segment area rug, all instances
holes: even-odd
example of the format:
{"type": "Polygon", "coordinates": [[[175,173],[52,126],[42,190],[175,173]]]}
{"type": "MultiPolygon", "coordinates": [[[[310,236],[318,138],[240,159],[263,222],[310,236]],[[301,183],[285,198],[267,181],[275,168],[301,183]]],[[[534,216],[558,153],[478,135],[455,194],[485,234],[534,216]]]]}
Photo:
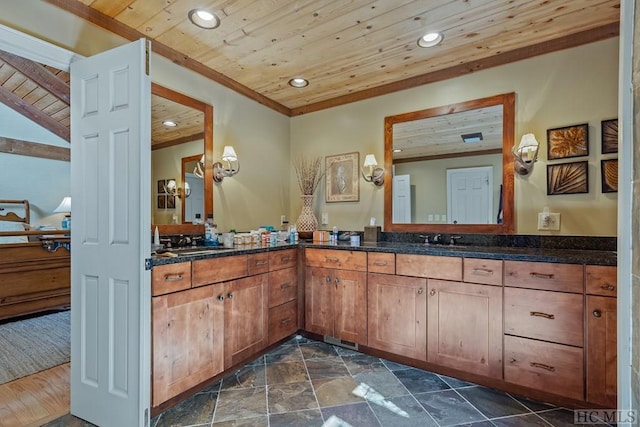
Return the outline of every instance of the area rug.
{"type": "Polygon", "coordinates": [[[48,369],[70,361],[70,311],[69,310],[11,322],[0,325],[0,384],[12,381],[16,379],[48,369]]]}

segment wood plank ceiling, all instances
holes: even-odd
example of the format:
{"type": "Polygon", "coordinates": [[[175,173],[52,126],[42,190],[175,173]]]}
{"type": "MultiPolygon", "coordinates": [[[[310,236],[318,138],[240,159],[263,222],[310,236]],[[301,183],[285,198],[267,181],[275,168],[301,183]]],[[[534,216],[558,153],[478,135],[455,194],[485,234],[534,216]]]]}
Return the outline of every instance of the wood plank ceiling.
{"type": "Polygon", "coordinates": [[[620,0],[358,0],[346,1],[322,0],[44,0],[131,40],[141,37],[152,39],[154,51],[287,115],[293,116],[468,73],[517,60],[618,35],[620,0]],[[187,20],[188,11],[203,6],[217,14],[222,22],[218,28],[209,30],[198,28],[187,20]],[[418,47],[416,40],[428,31],[444,32],[444,42],[435,48],[425,49],[418,47]],[[309,79],[309,86],[298,89],[287,85],[290,78],[298,76],[309,79]]]}

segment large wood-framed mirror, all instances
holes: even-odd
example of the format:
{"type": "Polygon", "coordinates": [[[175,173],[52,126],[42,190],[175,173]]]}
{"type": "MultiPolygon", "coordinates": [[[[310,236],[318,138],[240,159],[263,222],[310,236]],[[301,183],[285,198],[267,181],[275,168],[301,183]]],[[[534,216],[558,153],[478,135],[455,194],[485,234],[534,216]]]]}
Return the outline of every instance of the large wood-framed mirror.
{"type": "Polygon", "coordinates": [[[162,86],[152,83],[152,201],[152,228],[158,227],[160,234],[195,234],[203,232],[203,224],[194,224],[193,218],[197,211],[204,222],[208,213],[213,213],[213,173],[212,169],[213,157],[213,106],[162,86]],[[190,174],[195,168],[188,168],[196,163],[204,154],[204,161],[202,165],[202,185],[190,185],[190,197],[185,197],[186,184],[190,178],[190,174]],[[175,179],[180,196],[168,196],[161,183],[175,179]],[[171,119],[178,125],[173,127],[167,126],[162,122],[171,119]],[[189,209],[189,207],[200,202],[198,209],[189,209]]]}
{"type": "Polygon", "coordinates": [[[512,148],[514,144],[515,92],[385,117],[385,164],[384,225],[385,231],[420,232],[481,233],[510,234],[514,232],[514,177],[512,148]]]}

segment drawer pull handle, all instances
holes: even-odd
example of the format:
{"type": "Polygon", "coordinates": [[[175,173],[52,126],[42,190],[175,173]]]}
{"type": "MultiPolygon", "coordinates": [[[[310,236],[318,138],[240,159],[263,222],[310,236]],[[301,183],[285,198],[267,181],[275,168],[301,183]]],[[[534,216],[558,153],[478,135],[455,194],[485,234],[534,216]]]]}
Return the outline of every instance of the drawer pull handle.
{"type": "Polygon", "coordinates": [[[471,271],[475,274],[485,276],[489,276],[493,274],[493,270],[483,269],[479,268],[475,268],[471,271]]]}
{"type": "Polygon", "coordinates": [[[533,278],[538,279],[551,280],[554,278],[554,274],[545,274],[532,272],[530,275],[533,278]]]}
{"type": "Polygon", "coordinates": [[[430,296],[434,296],[436,293],[435,289],[432,289],[430,292],[430,296]]]}
{"type": "Polygon", "coordinates": [[[291,320],[292,319],[289,318],[281,320],[281,325],[285,325],[291,322],[291,320]]]}
{"type": "Polygon", "coordinates": [[[281,289],[286,289],[291,287],[291,284],[290,283],[286,283],[281,285],[281,289]]]}
{"type": "Polygon", "coordinates": [[[600,316],[602,315],[600,310],[594,310],[592,314],[593,314],[594,317],[598,318],[602,317],[600,316]]]}
{"type": "Polygon", "coordinates": [[[417,293],[420,295],[424,292],[422,287],[418,289],[417,293]]]}
{"type": "Polygon", "coordinates": [[[267,264],[267,261],[258,261],[254,264],[257,266],[262,266],[267,264]]]}
{"type": "Polygon", "coordinates": [[[610,284],[604,284],[599,287],[603,290],[612,291],[614,291],[616,287],[610,284]]]}
{"type": "Polygon", "coordinates": [[[177,273],[179,274],[168,274],[164,276],[164,280],[169,282],[174,281],[178,281],[183,280],[183,276],[182,273],[177,273]]]}
{"type": "Polygon", "coordinates": [[[281,257],[281,262],[289,262],[291,259],[291,257],[287,256],[285,257],[281,257]]]}
{"type": "Polygon", "coordinates": [[[377,261],[373,263],[376,266],[386,266],[387,264],[387,262],[385,261],[377,261]]]}
{"type": "Polygon", "coordinates": [[[542,313],[544,312],[531,311],[530,314],[530,316],[547,318],[548,319],[552,320],[556,318],[555,317],[553,314],[542,313]]]}
{"type": "Polygon", "coordinates": [[[555,367],[548,365],[540,363],[534,362],[530,362],[530,366],[534,368],[538,368],[546,370],[551,372],[555,372],[555,367]]]}
{"type": "Polygon", "coordinates": [[[331,257],[325,257],[325,261],[331,263],[337,263],[339,262],[339,258],[331,257]]]}

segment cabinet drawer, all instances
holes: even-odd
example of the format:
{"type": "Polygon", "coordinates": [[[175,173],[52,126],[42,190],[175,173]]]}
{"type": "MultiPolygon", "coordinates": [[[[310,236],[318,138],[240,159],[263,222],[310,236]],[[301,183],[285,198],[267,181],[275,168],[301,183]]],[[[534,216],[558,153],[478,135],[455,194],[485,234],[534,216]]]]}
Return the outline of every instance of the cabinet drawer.
{"type": "Polygon", "coordinates": [[[297,257],[298,249],[287,249],[284,250],[269,252],[269,270],[271,271],[283,269],[285,268],[296,267],[297,263],[297,257]]]}
{"type": "Polygon", "coordinates": [[[366,252],[342,250],[318,249],[307,249],[305,253],[306,266],[362,271],[366,271],[367,267],[367,256],[366,252]]]}
{"type": "Polygon", "coordinates": [[[265,273],[269,271],[269,256],[268,252],[262,252],[248,255],[248,274],[253,275],[265,273]]]}
{"type": "Polygon", "coordinates": [[[421,255],[399,254],[396,257],[396,274],[407,276],[423,277],[457,281],[462,281],[462,258],[441,256],[421,255]]]}
{"type": "Polygon", "coordinates": [[[191,286],[191,262],[182,262],[180,263],[161,265],[153,267],[152,274],[152,296],[160,295],[182,290],[189,289],[191,286]]]}
{"type": "Polygon", "coordinates": [[[516,337],[505,336],[504,343],[505,360],[504,375],[505,381],[523,386],[554,393],[563,396],[579,400],[584,400],[583,352],[580,348],[516,337]]]}
{"type": "Polygon", "coordinates": [[[297,298],[297,270],[295,267],[286,269],[275,271],[269,273],[269,306],[270,308],[295,299],[297,298]]]}
{"type": "Polygon", "coordinates": [[[371,252],[367,254],[368,267],[368,271],[372,273],[395,274],[395,254],[391,253],[381,253],[371,252]]]}
{"type": "Polygon", "coordinates": [[[583,343],[584,317],[583,312],[584,296],[575,294],[505,287],[504,292],[504,333],[582,347],[583,343]]]}
{"type": "Polygon", "coordinates": [[[503,264],[501,260],[476,259],[470,258],[463,258],[463,281],[466,282],[501,286],[503,282],[503,264]]]}
{"type": "Polygon", "coordinates": [[[269,309],[269,345],[274,343],[296,332],[298,328],[297,323],[297,299],[269,309]]]}
{"type": "Polygon", "coordinates": [[[246,255],[223,257],[192,261],[192,285],[193,287],[230,280],[247,276],[248,272],[248,264],[246,255]]]}
{"type": "Polygon", "coordinates": [[[583,293],[583,266],[578,264],[570,264],[514,261],[504,261],[504,285],[508,286],[548,290],[583,293]]]}
{"type": "Polygon", "coordinates": [[[617,294],[617,267],[613,266],[601,266],[587,265],[585,270],[586,274],[586,293],[589,294],[615,297],[617,294]]]}

